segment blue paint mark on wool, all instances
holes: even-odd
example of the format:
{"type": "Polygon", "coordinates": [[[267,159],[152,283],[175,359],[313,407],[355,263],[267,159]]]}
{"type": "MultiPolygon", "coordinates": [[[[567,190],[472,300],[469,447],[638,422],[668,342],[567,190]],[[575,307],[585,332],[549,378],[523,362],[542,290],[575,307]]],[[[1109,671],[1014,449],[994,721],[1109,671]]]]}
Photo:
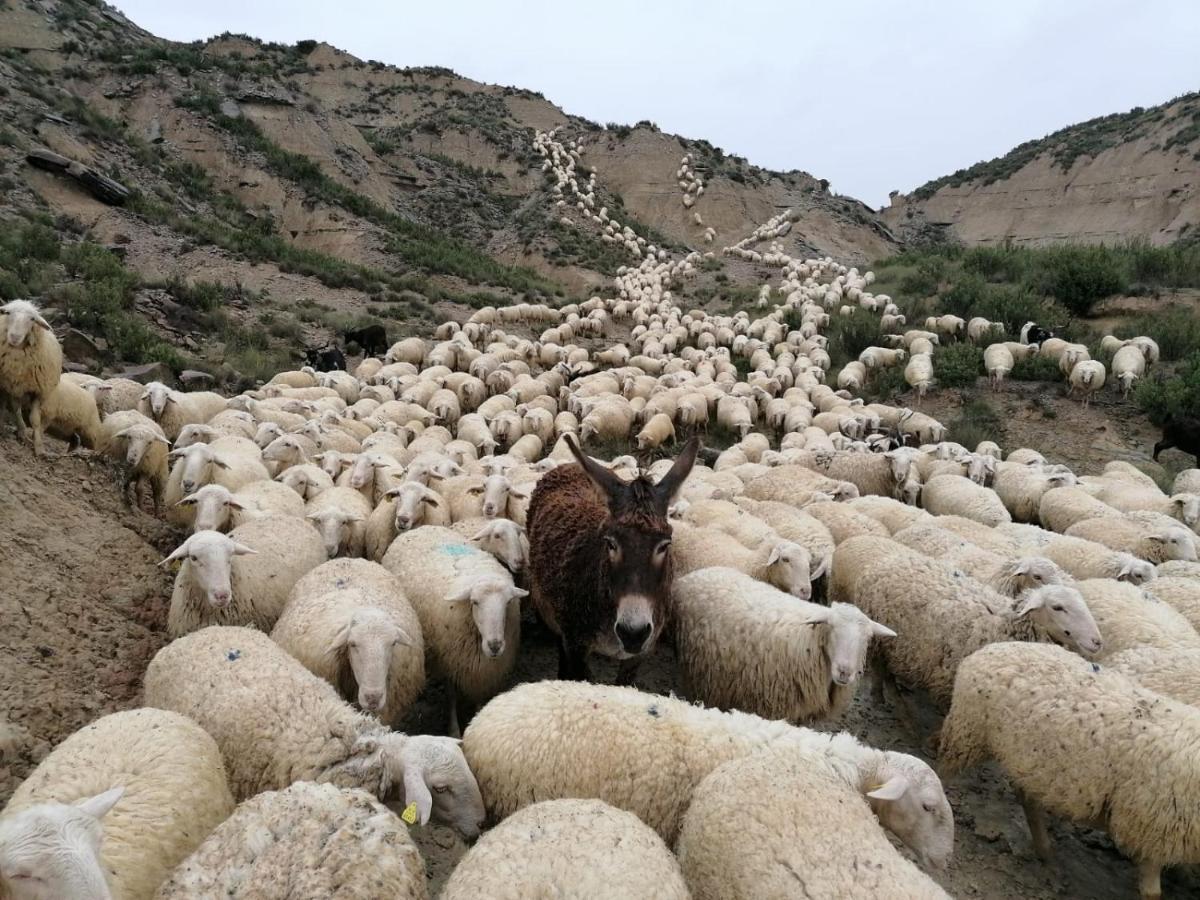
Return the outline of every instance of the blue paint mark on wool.
{"type": "Polygon", "coordinates": [[[462,557],[472,555],[477,552],[475,548],[467,545],[454,543],[448,543],[439,546],[438,550],[445,555],[453,557],[462,557]]]}
{"type": "Polygon", "coordinates": [[[241,654],[240,650],[235,650],[227,651],[226,657],[228,661],[235,661],[239,659],[241,654]]]}

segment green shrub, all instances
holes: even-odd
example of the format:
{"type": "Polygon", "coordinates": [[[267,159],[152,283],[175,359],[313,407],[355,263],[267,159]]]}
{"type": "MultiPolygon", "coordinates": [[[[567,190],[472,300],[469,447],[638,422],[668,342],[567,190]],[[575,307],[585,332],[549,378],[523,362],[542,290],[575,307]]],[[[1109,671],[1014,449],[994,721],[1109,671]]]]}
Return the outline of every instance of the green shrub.
{"type": "Polygon", "coordinates": [[[959,414],[948,426],[948,438],[972,450],[982,441],[991,440],[1003,446],[1005,430],[1003,420],[999,412],[985,399],[976,399],[964,405],[959,414]]]}
{"type": "Polygon", "coordinates": [[[831,316],[829,327],[824,331],[829,340],[828,350],[834,367],[840,369],[846,362],[856,359],[862,351],[878,342],[880,335],[879,316],[857,307],[852,315],[846,316],[835,314],[831,316]]]}
{"type": "Polygon", "coordinates": [[[1164,361],[1177,361],[1200,347],[1200,317],[1186,308],[1174,307],[1163,312],[1141,316],[1130,323],[1122,325],[1114,330],[1115,336],[1125,339],[1137,336],[1149,336],[1159,344],[1160,358],[1164,361]]]}
{"type": "Polygon", "coordinates": [[[1054,360],[1036,354],[1029,358],[1016,361],[1012,372],[1009,377],[1013,380],[1034,382],[1057,381],[1063,380],[1063,376],[1054,360]]]}
{"type": "Polygon", "coordinates": [[[934,355],[934,370],[936,381],[940,387],[954,388],[972,387],[983,372],[983,351],[979,346],[964,342],[947,346],[936,351],[934,355]]]}
{"type": "Polygon", "coordinates": [[[1047,248],[1039,253],[1031,280],[1042,293],[1053,296],[1069,310],[1077,315],[1087,315],[1099,300],[1127,291],[1127,279],[1115,254],[1109,248],[1064,245],[1047,248]]]}
{"type": "Polygon", "coordinates": [[[1140,382],[1135,391],[1135,400],[1147,413],[1153,422],[1161,425],[1167,416],[1184,417],[1195,417],[1200,409],[1200,350],[1195,350],[1178,367],[1172,377],[1161,372],[1140,382]]]}

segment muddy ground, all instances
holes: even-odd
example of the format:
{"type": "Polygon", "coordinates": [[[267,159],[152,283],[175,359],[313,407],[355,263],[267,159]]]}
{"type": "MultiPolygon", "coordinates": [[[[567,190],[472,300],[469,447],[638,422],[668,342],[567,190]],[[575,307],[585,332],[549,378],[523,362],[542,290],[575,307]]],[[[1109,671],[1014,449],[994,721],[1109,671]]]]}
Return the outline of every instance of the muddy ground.
{"type": "MultiPolygon", "coordinates": [[[[171,580],[154,565],[175,545],[178,535],[151,516],[125,508],[118,497],[113,470],[104,462],[64,456],[41,461],[5,434],[0,436],[0,623],[0,721],[17,729],[0,762],[0,803],[55,743],[97,716],[138,705],[144,666],[162,644],[171,580]]],[[[989,767],[947,785],[957,824],[955,859],[947,871],[934,875],[953,896],[1002,900],[1049,900],[1063,897],[1112,900],[1136,897],[1135,867],[1119,854],[1104,834],[1059,823],[1053,826],[1058,858],[1049,866],[1034,858],[1021,811],[1000,772],[989,767]]],[[[938,725],[938,715],[924,697],[913,698],[919,721],[911,726],[888,706],[875,706],[866,683],[840,725],[872,745],[928,756],[928,739],[938,725]]],[[[466,849],[449,829],[432,827],[415,831],[435,894],[466,849]]],[[[557,656],[544,628],[526,621],[516,678],[522,681],[554,676],[557,656]]],[[[439,733],[444,727],[445,699],[441,684],[432,683],[407,722],[408,730],[439,733]]],[[[664,647],[642,668],[640,687],[664,694],[676,687],[671,648],[664,647]]],[[[1200,896],[1200,878],[1172,871],[1163,884],[1168,897],[1200,896]]],[[[1080,471],[1094,471],[1111,453],[1095,457],[1080,471]]],[[[1142,448],[1126,442],[1128,453],[1141,454],[1142,448]]],[[[1114,440],[1126,440],[1116,422],[1114,440]]],[[[597,666],[610,681],[613,671],[597,666]]]]}

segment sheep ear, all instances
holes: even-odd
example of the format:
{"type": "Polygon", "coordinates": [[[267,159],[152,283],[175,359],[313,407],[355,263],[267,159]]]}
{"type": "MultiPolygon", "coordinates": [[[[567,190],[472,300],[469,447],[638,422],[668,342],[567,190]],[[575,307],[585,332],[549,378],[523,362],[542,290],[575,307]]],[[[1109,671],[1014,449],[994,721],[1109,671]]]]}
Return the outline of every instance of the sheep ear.
{"type": "Polygon", "coordinates": [[[422,502],[435,507],[438,507],[442,505],[442,499],[434,492],[426,489],[426,493],[422,496],[422,502]]]}
{"type": "Polygon", "coordinates": [[[188,554],[188,542],[186,541],[178,547],[158,564],[161,567],[165,566],[170,563],[179,560],[188,554]]]}
{"type": "Polygon", "coordinates": [[[74,806],[89,815],[97,819],[103,818],[115,805],[121,798],[125,791],[125,786],[117,786],[94,796],[75,801],[74,806]]]}
{"type": "Polygon", "coordinates": [[[412,637],[402,628],[395,625],[396,639],[402,646],[414,646],[417,644],[412,637]]]}
{"type": "Polygon", "coordinates": [[[181,457],[186,454],[188,448],[178,448],[170,451],[168,455],[168,459],[177,459],[181,457]]]}
{"type": "Polygon", "coordinates": [[[810,612],[802,622],[806,625],[816,625],[828,622],[831,616],[831,610],[825,606],[810,612]]]}
{"type": "Polygon", "coordinates": [[[1023,560],[1017,562],[1012,569],[1012,575],[1017,576],[1027,574],[1030,568],[1029,563],[1023,560]]]}
{"type": "Polygon", "coordinates": [[[242,511],[246,510],[247,506],[243,503],[231,497],[225,501],[225,505],[230,508],[242,511]]]}
{"type": "Polygon", "coordinates": [[[211,460],[212,464],[216,465],[219,468],[226,470],[230,469],[230,465],[226,462],[214,456],[211,460]]]}
{"type": "Polygon", "coordinates": [[[518,599],[526,597],[529,595],[529,591],[514,586],[511,591],[511,598],[518,599]]]}
{"type": "Polygon", "coordinates": [[[1026,593],[1015,611],[1015,615],[1019,618],[1027,615],[1033,611],[1044,606],[1044,601],[1040,593],[1031,591],[1026,593]]]}
{"type": "Polygon", "coordinates": [[[906,792],[909,786],[907,777],[897,773],[882,784],[867,792],[866,796],[877,800],[894,801],[900,799],[906,792]]]}
{"type": "Polygon", "coordinates": [[[452,588],[446,596],[446,600],[451,603],[458,602],[469,601],[471,597],[471,584],[462,584],[458,587],[452,588]]]}
{"type": "Polygon", "coordinates": [[[531,496],[532,489],[524,486],[516,486],[511,488],[509,492],[511,496],[514,496],[520,499],[525,499],[531,496]]]}
{"type": "Polygon", "coordinates": [[[485,489],[483,486],[472,486],[467,489],[466,493],[470,495],[479,495],[484,493],[485,489]]]}
{"type": "Polygon", "coordinates": [[[815,581],[824,575],[825,575],[829,568],[830,558],[823,558],[818,562],[816,567],[812,571],[810,575],[810,581],[815,581]]]}
{"type": "Polygon", "coordinates": [[[1161,535],[1154,534],[1146,535],[1147,539],[1153,542],[1158,543],[1165,543],[1167,540],[1167,538],[1161,535]]]}
{"type": "Polygon", "coordinates": [[[161,443],[167,446],[171,445],[169,440],[168,440],[163,436],[157,434],[153,436],[152,441],[161,443]]]}
{"type": "Polygon", "coordinates": [[[873,637],[896,637],[897,633],[891,629],[877,622],[871,621],[871,632],[873,637]]]}
{"type": "Polygon", "coordinates": [[[256,555],[260,552],[246,545],[240,543],[234,542],[233,547],[233,555],[256,555]]]}
{"type": "Polygon", "coordinates": [[[337,631],[330,641],[326,651],[330,655],[336,655],[346,648],[349,641],[352,624],[352,620],[348,619],[337,631]]]}
{"type": "Polygon", "coordinates": [[[175,505],[177,507],[186,507],[195,506],[198,502],[198,497],[196,493],[193,493],[179,500],[175,505]]]}
{"type": "Polygon", "coordinates": [[[403,779],[406,805],[416,805],[419,825],[425,826],[431,817],[433,801],[432,795],[425,783],[423,774],[416,761],[405,764],[403,779]]]}
{"type": "Polygon", "coordinates": [[[393,499],[397,497],[401,492],[401,487],[394,487],[387,490],[384,494],[384,498],[389,499],[393,499]]]}
{"type": "Polygon", "coordinates": [[[767,567],[772,565],[780,560],[780,552],[779,545],[775,545],[772,549],[767,559],[766,563],[767,567]]]}
{"type": "Polygon", "coordinates": [[[35,314],[32,319],[36,325],[44,330],[48,331],[52,330],[50,325],[44,317],[39,314],[35,314]]]}

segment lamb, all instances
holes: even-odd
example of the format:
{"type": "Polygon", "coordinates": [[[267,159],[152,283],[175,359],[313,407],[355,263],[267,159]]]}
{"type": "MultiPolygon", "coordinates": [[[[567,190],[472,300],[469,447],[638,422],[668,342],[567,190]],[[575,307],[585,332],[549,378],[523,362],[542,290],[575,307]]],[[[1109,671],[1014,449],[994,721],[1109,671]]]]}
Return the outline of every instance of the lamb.
{"type": "MultiPolygon", "coordinates": [[[[223,437],[210,444],[194,444],[183,449],[172,450],[168,455],[168,459],[178,460],[169,475],[164,492],[164,503],[175,509],[183,497],[210,483],[220,484],[233,492],[252,482],[270,479],[270,475],[261,461],[258,448],[245,438],[223,437]]],[[[192,512],[187,506],[176,509],[169,517],[175,525],[190,525],[192,512]]]]}
{"type": "Polygon", "coordinates": [[[0,895],[6,897],[49,896],[87,900],[117,897],[127,900],[150,900],[172,869],[199,845],[209,832],[233,812],[234,807],[217,744],[199,725],[177,713],[155,709],[133,709],[101,717],[61,742],[16,789],[0,820],[0,895]]]}
{"type": "Polygon", "coordinates": [[[1183,703],[1200,708],[1200,649],[1168,649],[1146,646],[1139,646],[1110,656],[1105,661],[1105,666],[1123,674],[1144,688],[1183,703]]]}
{"type": "Polygon", "coordinates": [[[232,794],[239,802],[267,790],[280,790],[300,780],[366,790],[385,801],[394,785],[403,785],[405,803],[416,804],[421,825],[435,817],[469,838],[478,835],[484,815],[478,785],[456,741],[448,738],[397,734],[348,706],[329,684],[308,671],[266,635],[250,628],[213,626],[169,643],[154,656],[145,675],[146,705],[185,713],[215,739],[225,760],[232,794]]]}
{"type": "Polygon", "coordinates": [[[420,623],[398,580],[379,564],[362,560],[336,559],[314,568],[296,583],[270,637],[310,671],[333,685],[344,699],[357,702],[360,708],[388,724],[397,725],[416,699],[425,685],[424,641],[420,623]]]}
{"type": "Polygon", "coordinates": [[[460,535],[467,538],[471,543],[494,556],[517,578],[521,577],[528,567],[530,547],[525,527],[508,519],[490,519],[477,518],[462,520],[453,524],[450,528],[460,535]]]}
{"type": "Polygon", "coordinates": [[[737,434],[739,438],[744,438],[753,426],[753,417],[749,407],[742,397],[724,396],[717,401],[717,420],[720,427],[737,434]]]}
{"type": "Polygon", "coordinates": [[[1175,524],[1150,524],[1131,518],[1117,516],[1080,521],[1066,530],[1067,535],[1093,541],[1118,551],[1125,552],[1152,563],[1158,563],[1171,560],[1197,561],[1197,536],[1183,526],[1175,524]]]}
{"type": "Polygon", "coordinates": [[[1038,508],[1038,519],[1043,527],[1063,534],[1076,524],[1090,518],[1104,518],[1108,520],[1120,517],[1120,512],[1093,497],[1083,488],[1072,486],[1049,489],[1041,497],[1038,508]]]}
{"type": "Polygon", "coordinates": [[[975,520],[989,527],[1011,522],[1011,516],[995,492],[961,476],[953,475],[940,475],[929,480],[923,487],[921,498],[923,508],[935,515],[956,515],[975,520]]]}
{"type": "Polygon", "coordinates": [[[90,449],[103,449],[105,434],[95,400],[92,394],[78,385],[62,378],[41,403],[42,427],[44,432],[67,442],[72,450],[81,446],[90,449]]]}
{"type": "Polygon", "coordinates": [[[333,785],[299,782],[279,791],[268,791],[247,800],[178,867],[156,895],[159,900],[190,900],[197,897],[232,897],[251,892],[260,896],[275,896],[284,892],[297,897],[385,897],[401,900],[427,900],[424,863],[403,822],[368,793],[357,790],[341,790],[333,785]]]}
{"type": "Polygon", "coordinates": [[[563,437],[579,465],[559,466],[541,477],[534,490],[527,515],[530,545],[530,578],[532,602],[543,622],[560,638],[559,678],[588,679],[587,654],[592,651],[621,660],[618,679],[627,684],[634,679],[641,657],[651,651],[667,623],[670,586],[673,574],[670,549],[672,530],[667,518],[668,506],[693,468],[699,448],[699,439],[692,438],[657,485],[640,473],[629,483],[580,451],[571,436],[563,437]]]}
{"type": "Polygon", "coordinates": [[[943,771],[952,775],[994,758],[1007,772],[1022,796],[1037,854],[1045,860],[1051,850],[1042,809],[1088,825],[1100,820],[1120,849],[1138,863],[1142,900],[1160,900],[1162,866],[1200,862],[1200,831],[1196,826],[1195,748],[1200,745],[1200,711],[1144,689],[1117,672],[1101,669],[1059,648],[1045,645],[997,644],[978,651],[962,664],[950,708],[939,735],[943,771]]]}
{"type": "Polygon", "coordinates": [[[824,573],[824,566],[814,567],[811,555],[807,549],[791,541],[785,540],[768,528],[752,551],[729,537],[728,532],[714,527],[697,527],[685,522],[677,522],[673,528],[671,558],[676,575],[684,575],[713,566],[720,566],[739,571],[751,579],[766,583],[804,601],[812,597],[812,581],[824,573]]]}
{"type": "Polygon", "coordinates": [[[430,664],[449,681],[449,734],[458,737],[460,719],[468,719],[473,707],[481,704],[499,691],[511,673],[518,652],[520,623],[520,604],[514,602],[529,592],[514,586],[511,574],[491,555],[470,544],[446,527],[426,526],[399,535],[383,557],[383,565],[399,579],[420,620],[430,664]]]}
{"type": "Polygon", "coordinates": [[[664,413],[656,413],[650,419],[636,437],[637,449],[642,450],[654,449],[665,443],[675,441],[675,429],[671,417],[664,413]]]}
{"type": "Polygon", "coordinates": [[[369,516],[365,525],[363,546],[365,557],[379,563],[397,535],[420,525],[449,525],[450,518],[445,502],[439,494],[419,482],[408,481],[387,491],[383,500],[369,516]]]}
{"type": "Polygon", "coordinates": [[[175,638],[211,624],[248,624],[269,632],[282,610],[291,588],[303,574],[326,560],[320,536],[307,521],[286,516],[269,516],[244,523],[226,536],[214,531],[202,531],[192,535],[163,561],[161,566],[182,559],[182,565],[176,577],[167,620],[168,633],[175,638]],[[250,560],[240,559],[249,554],[257,558],[250,560]]]}
{"type": "Polygon", "coordinates": [[[889,671],[909,683],[925,687],[940,707],[949,702],[956,669],[963,658],[985,644],[1009,640],[1054,640],[1086,654],[1098,653],[1103,646],[1099,629],[1079,591],[1066,585],[1050,585],[1031,590],[1010,601],[966,577],[953,574],[940,563],[891,541],[859,536],[840,545],[834,554],[831,599],[852,602],[872,619],[902,635],[896,640],[882,643],[879,657],[889,671]]]}
{"type": "Polygon", "coordinates": [[[335,486],[322,492],[305,504],[305,516],[316,528],[323,542],[327,558],[331,559],[339,556],[362,557],[364,552],[366,526],[373,509],[371,503],[358,491],[348,487],[335,486]]]}
{"type": "MultiPolygon", "coordinates": [[[[1101,390],[1105,382],[1106,372],[1104,365],[1098,361],[1090,360],[1083,360],[1074,365],[1069,372],[1070,393],[1080,393],[1082,397],[1082,406],[1087,409],[1092,394],[1101,390]]],[[[1068,357],[1064,356],[1064,364],[1068,357]]]]}
{"type": "Polygon", "coordinates": [[[681,574],[672,587],[677,658],[691,697],[716,708],[745,710],[769,719],[783,719],[798,723],[839,716],[852,700],[871,638],[895,637],[895,632],[872,621],[851,605],[836,603],[829,607],[799,601],[733,568],[714,567],[681,574]],[[729,645],[730,635],[736,635],[741,654],[729,645]]]}
{"type": "Polygon", "coordinates": [[[569,797],[592,797],[635,814],[672,846],[696,786],[718,765],[769,748],[796,747],[859,766],[889,786],[880,795],[879,817],[903,839],[922,832],[947,856],[952,842],[952,815],[936,774],[916,757],[866,747],[847,734],[829,735],[739,712],[723,712],[626,687],[547,681],[520,685],[492,700],[476,717],[464,735],[463,749],[480,784],[488,812],[499,819],[538,801],[569,797]]]}
{"type": "MultiPolygon", "coordinates": [[[[802,895],[813,900],[840,900],[851,897],[884,897],[902,900],[949,900],[949,895],[892,847],[872,809],[877,806],[885,817],[889,804],[876,798],[883,782],[875,773],[827,760],[808,751],[789,748],[761,752],[720,765],[700,783],[680,828],[678,854],[693,900],[748,900],[752,898],[793,896],[798,886],[797,872],[803,872],[802,895]]],[[[943,865],[952,846],[929,846],[934,835],[917,832],[906,838],[928,866],[943,865]]]]}
{"type": "Polygon", "coordinates": [[[1076,585],[1105,636],[1104,656],[1137,647],[1147,646],[1165,649],[1200,649],[1200,637],[1185,616],[1166,603],[1159,600],[1152,594],[1153,587],[1144,588],[1107,579],[1080,581],[1076,585]]]}
{"type": "Polygon", "coordinates": [[[586,897],[592,900],[686,900],[690,896],[675,858],[659,836],[632,814],[592,799],[559,799],[537,803],[520,810],[489,831],[455,868],[440,895],[443,900],[477,900],[483,896],[497,900],[522,900],[529,897],[586,897]]]}
{"type": "Polygon", "coordinates": [[[289,468],[275,477],[276,481],[288,487],[298,494],[305,501],[312,499],[325,490],[334,487],[333,479],[318,467],[310,463],[289,468]]]}
{"type": "Polygon", "coordinates": [[[910,358],[904,370],[904,377],[907,384],[917,391],[917,405],[919,406],[926,393],[934,381],[934,373],[932,357],[929,353],[920,353],[914,352],[910,358]]]}
{"type": "Polygon", "coordinates": [[[164,491],[168,477],[167,463],[169,443],[158,425],[135,411],[116,411],[102,421],[103,445],[107,455],[124,463],[124,475],[122,481],[122,498],[133,505],[137,505],[141,487],[148,484],[152,496],[155,514],[161,514],[164,491]]]}
{"type": "Polygon", "coordinates": [[[33,304],[24,300],[12,300],[0,307],[0,329],[7,337],[0,347],[0,399],[7,398],[7,405],[15,421],[19,438],[25,440],[27,433],[23,411],[27,409],[35,454],[43,455],[43,423],[42,406],[58,384],[62,370],[62,350],[49,324],[33,304]]]}

